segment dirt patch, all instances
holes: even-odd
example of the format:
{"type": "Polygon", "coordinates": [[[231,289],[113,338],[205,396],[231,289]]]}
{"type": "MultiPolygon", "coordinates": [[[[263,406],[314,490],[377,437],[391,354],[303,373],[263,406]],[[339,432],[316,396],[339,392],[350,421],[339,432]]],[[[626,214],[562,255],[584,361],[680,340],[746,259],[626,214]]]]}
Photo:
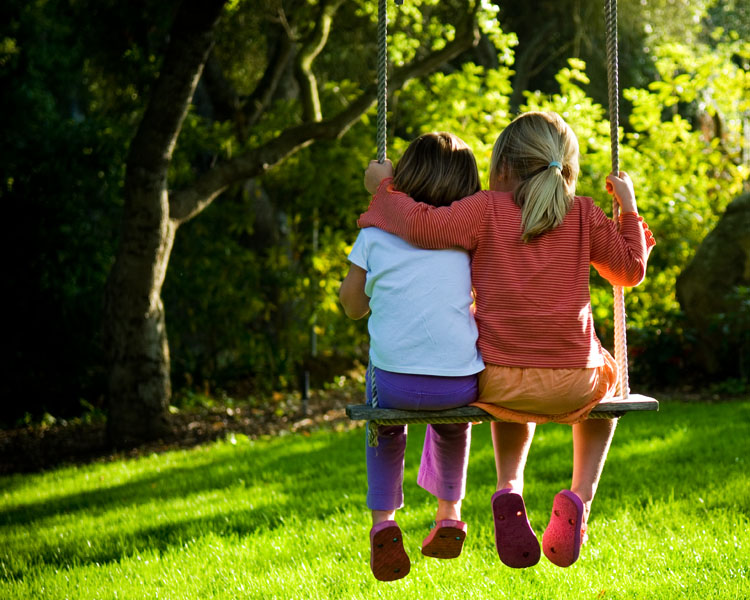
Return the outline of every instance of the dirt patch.
{"type": "Polygon", "coordinates": [[[350,388],[335,389],[312,392],[305,411],[302,400],[297,397],[279,395],[261,407],[239,404],[232,407],[197,408],[179,411],[171,415],[172,431],[169,437],[136,447],[116,452],[107,444],[104,419],[88,422],[74,421],[45,426],[39,425],[0,431],[0,474],[32,472],[45,470],[72,463],[76,464],[110,460],[190,447],[239,434],[255,439],[265,436],[279,435],[286,432],[308,435],[313,429],[328,428],[343,431],[362,425],[348,419],[345,413],[345,405],[363,402],[359,390],[350,388]]]}

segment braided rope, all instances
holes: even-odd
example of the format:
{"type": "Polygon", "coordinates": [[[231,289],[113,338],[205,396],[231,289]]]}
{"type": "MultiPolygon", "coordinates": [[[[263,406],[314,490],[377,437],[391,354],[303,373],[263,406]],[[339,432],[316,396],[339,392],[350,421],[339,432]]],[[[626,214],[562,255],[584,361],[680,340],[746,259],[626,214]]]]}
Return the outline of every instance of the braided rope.
{"type": "MultiPolygon", "coordinates": [[[[451,417],[447,416],[414,417],[387,419],[379,419],[368,421],[367,423],[378,426],[416,424],[447,424],[472,422],[476,423],[481,422],[504,422],[504,420],[488,414],[481,416],[473,416],[469,418],[458,416],[451,417]]],[[[614,411],[610,412],[593,412],[588,415],[587,419],[608,419],[617,418],[624,415],[627,411],[614,411]]]]}
{"type": "MultiPolygon", "coordinates": [[[[379,421],[367,421],[365,426],[368,445],[371,447],[376,447],[379,445],[378,436],[378,429],[380,424],[383,424],[379,421]]],[[[374,366],[371,361],[367,366],[370,383],[371,396],[368,404],[374,408],[378,407],[377,389],[375,379],[374,366]]]]}
{"type": "MultiPolygon", "coordinates": [[[[378,87],[377,94],[377,118],[376,127],[377,159],[380,164],[384,163],[386,158],[387,124],[387,16],[387,0],[378,0],[378,20],[377,43],[378,47],[377,66],[378,87]]],[[[367,421],[366,426],[366,434],[369,446],[378,447],[378,426],[384,423],[377,421],[367,421]]],[[[375,383],[374,372],[370,370],[372,397],[371,405],[377,407],[377,393],[375,383]]],[[[396,0],[396,4],[401,4],[403,0],[396,0]]]]}
{"type": "Polygon", "coordinates": [[[619,76],[618,53],[617,10],[617,0],[605,0],[606,41],[607,55],[608,87],[608,97],[610,113],[610,128],[612,172],[616,174],[619,173],[619,149],[618,140],[619,118],[619,76]]]}
{"type": "MultiPolygon", "coordinates": [[[[619,88],[617,24],[617,0],[605,0],[605,14],[607,46],[607,61],[610,123],[612,174],[619,175],[619,88]]],[[[621,286],[613,286],[614,300],[614,341],[615,359],[618,370],[618,384],[616,393],[626,399],[629,394],[629,388],[624,291],[621,286]]],[[[619,205],[613,200],[613,218],[617,224],[619,221],[619,205]]]]}
{"type": "Polygon", "coordinates": [[[382,164],[386,158],[386,147],[387,125],[386,119],[387,103],[387,0],[379,0],[378,9],[378,48],[377,69],[378,81],[377,128],[377,161],[382,164]]]}
{"type": "MultiPolygon", "coordinates": [[[[377,42],[378,48],[377,67],[378,85],[377,96],[378,100],[377,109],[377,130],[376,134],[377,148],[377,161],[382,164],[386,158],[386,147],[387,125],[386,119],[387,101],[387,0],[379,0],[378,7],[378,21],[377,42]]],[[[378,447],[378,438],[377,433],[379,422],[366,421],[366,435],[369,447],[378,447]]],[[[371,362],[368,368],[371,384],[371,405],[377,408],[377,399],[374,374],[371,362]]]]}

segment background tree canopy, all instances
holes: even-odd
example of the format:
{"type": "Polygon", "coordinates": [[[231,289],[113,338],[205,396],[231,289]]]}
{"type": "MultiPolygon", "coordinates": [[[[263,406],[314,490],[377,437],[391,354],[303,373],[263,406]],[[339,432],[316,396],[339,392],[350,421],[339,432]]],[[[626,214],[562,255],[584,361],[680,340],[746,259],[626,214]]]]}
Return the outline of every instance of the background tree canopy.
{"type": "MultiPolygon", "coordinates": [[[[121,239],[127,156],[162,68],[175,17],[183,3],[176,1],[9,0],[0,9],[0,111],[3,135],[0,188],[7,217],[10,363],[2,392],[10,401],[1,418],[6,423],[46,412],[66,417],[105,403],[107,371],[102,333],[104,290],[121,239]]],[[[356,218],[369,202],[360,182],[363,168],[375,152],[375,116],[370,109],[338,139],[323,139],[289,154],[274,167],[232,183],[201,214],[179,226],[162,292],[176,402],[194,390],[239,396],[297,387],[305,370],[319,386],[367,359],[366,324],[347,320],[335,298],[356,231],[356,218]]],[[[743,2],[623,1],[620,5],[623,103],[621,165],[636,180],[640,209],[658,239],[645,283],[626,296],[633,384],[664,385],[676,381],[689,356],[691,341],[675,297],[675,279],[748,177],[750,101],[748,7],[743,2]]],[[[428,130],[451,130],[472,146],[486,182],[490,148],[499,132],[519,110],[556,110],[577,132],[583,157],[578,193],[592,196],[610,211],[603,183],[609,169],[603,17],[599,0],[534,3],[532,16],[524,3],[409,0],[401,7],[390,6],[390,58],[396,70],[441,50],[462,35],[464,25],[476,18],[482,33],[480,43],[393,90],[389,106],[389,154],[395,161],[411,139],[428,130]]],[[[334,115],[352,105],[374,83],[376,3],[364,1],[311,3],[301,0],[227,1],[213,34],[215,41],[179,135],[168,173],[169,191],[189,188],[215,168],[262,146],[290,128],[334,115]]],[[[605,343],[612,336],[611,293],[607,283],[596,279],[592,297],[599,332],[605,343]]]]}

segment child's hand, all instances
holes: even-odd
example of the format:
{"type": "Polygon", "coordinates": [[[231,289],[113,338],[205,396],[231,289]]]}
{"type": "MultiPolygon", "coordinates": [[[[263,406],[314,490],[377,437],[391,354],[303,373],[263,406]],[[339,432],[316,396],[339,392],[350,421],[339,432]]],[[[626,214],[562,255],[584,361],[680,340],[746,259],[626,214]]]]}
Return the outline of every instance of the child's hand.
{"type": "Polygon", "coordinates": [[[375,160],[371,160],[365,172],[364,179],[364,183],[365,187],[370,194],[375,194],[381,181],[386,178],[393,176],[393,166],[390,160],[386,159],[382,164],[375,160]]]}
{"type": "Polygon", "coordinates": [[[633,184],[627,173],[620,170],[619,177],[611,174],[607,177],[606,184],[607,193],[613,194],[616,200],[621,208],[622,212],[638,212],[633,184]]]}

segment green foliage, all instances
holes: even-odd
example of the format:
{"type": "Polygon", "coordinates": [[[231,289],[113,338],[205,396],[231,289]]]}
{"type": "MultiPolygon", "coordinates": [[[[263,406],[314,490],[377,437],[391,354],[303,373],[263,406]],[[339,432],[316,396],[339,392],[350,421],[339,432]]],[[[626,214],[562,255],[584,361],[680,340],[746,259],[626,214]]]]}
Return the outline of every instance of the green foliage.
{"type": "Polygon", "coordinates": [[[736,368],[731,364],[728,370],[737,376],[737,380],[745,383],[746,387],[750,385],[750,286],[735,286],[731,293],[726,298],[727,308],[722,312],[712,316],[713,325],[716,331],[716,336],[721,342],[722,356],[732,357],[727,362],[736,362],[736,368]]]}
{"type": "Polygon", "coordinates": [[[118,228],[123,153],[126,141],[122,128],[99,115],[85,115],[86,102],[92,93],[77,75],[86,65],[85,49],[72,20],[56,18],[65,3],[57,2],[5,2],[0,33],[3,51],[0,61],[0,116],[4,142],[0,147],[0,193],[7,223],[5,241],[10,252],[5,275],[10,305],[5,341],[12,355],[3,384],[4,397],[17,399],[8,403],[0,420],[10,424],[27,412],[36,418],[49,411],[64,417],[79,414],[82,398],[98,403],[103,377],[98,340],[103,286],[112,259],[118,228]]]}
{"type": "Polygon", "coordinates": [[[398,137],[393,138],[394,160],[402,153],[411,141],[423,133],[431,131],[449,131],[461,137],[473,150],[479,167],[481,180],[487,181],[489,176],[489,162],[492,146],[498,134],[512,119],[509,108],[510,79],[510,68],[503,66],[490,70],[467,62],[461,69],[448,74],[437,73],[424,82],[418,81],[412,82],[399,95],[394,117],[401,127],[397,127],[398,137]]]}
{"type": "Polygon", "coordinates": [[[171,342],[182,351],[173,356],[176,383],[234,385],[251,379],[251,389],[266,391],[287,387],[298,388],[302,370],[312,370],[317,386],[347,369],[354,359],[365,360],[366,322],[354,323],[343,317],[338,304],[338,287],[345,274],[347,248],[355,240],[355,216],[366,208],[366,193],[352,193],[351,174],[359,171],[370,150],[367,137],[355,134],[335,143],[321,143],[290,158],[265,178],[264,187],[251,184],[227,194],[198,218],[187,223],[177,238],[164,291],[171,342]],[[334,163],[340,168],[328,178],[317,175],[334,163]],[[312,360],[313,330],[321,353],[312,360]],[[320,365],[332,364],[320,371],[320,365]]]}
{"type": "MultiPolygon", "coordinates": [[[[21,600],[36,598],[182,598],[333,599],[512,598],[713,599],[746,598],[750,593],[750,545],[746,534],[750,524],[749,403],[685,403],[663,400],[660,413],[624,416],[616,433],[589,522],[588,539],[575,566],[560,570],[544,558],[536,567],[517,572],[501,565],[495,550],[489,499],[495,490],[495,467],[488,425],[475,426],[462,518],[468,523],[468,535],[461,557],[445,562],[422,556],[418,549],[434,518],[435,500],[415,483],[425,426],[411,426],[405,464],[405,506],[397,516],[413,566],[407,578],[387,585],[376,581],[370,573],[363,431],[327,432],[253,440],[237,435],[207,446],[109,462],[73,466],[38,474],[0,477],[0,597],[21,600]]],[[[525,501],[533,528],[539,536],[546,525],[553,495],[570,484],[570,427],[558,425],[539,426],[526,469],[525,501]]]]}
{"type": "MultiPolygon", "coordinates": [[[[676,276],[689,263],[703,238],[714,226],[728,203],[742,191],[743,182],[749,177],[748,165],[741,163],[742,123],[749,106],[747,69],[733,61],[738,56],[747,61],[749,46],[745,43],[718,44],[711,52],[705,47],[691,48],[678,44],[668,44],[659,48],[657,63],[661,78],[651,84],[648,90],[625,90],[625,97],[634,104],[630,124],[633,130],[625,136],[625,143],[632,153],[639,189],[639,204],[658,241],[650,262],[649,275],[637,292],[648,300],[648,313],[634,314],[635,328],[650,328],[661,332],[670,331],[677,337],[683,336],[674,290],[676,276]]],[[[661,362],[680,362],[679,348],[671,348],[677,355],[659,357],[661,362]]]]}
{"type": "Polygon", "coordinates": [[[147,92],[158,68],[156,58],[163,49],[174,2],[139,3],[139,10],[112,0],[8,0],[0,10],[0,128],[4,142],[0,147],[0,194],[8,222],[6,241],[13,254],[6,277],[11,304],[7,342],[12,356],[3,387],[4,396],[17,399],[6,407],[0,421],[10,424],[27,412],[36,420],[46,412],[63,418],[89,412],[85,405],[100,407],[106,377],[99,337],[105,281],[114,256],[120,228],[125,156],[147,92]]]}

